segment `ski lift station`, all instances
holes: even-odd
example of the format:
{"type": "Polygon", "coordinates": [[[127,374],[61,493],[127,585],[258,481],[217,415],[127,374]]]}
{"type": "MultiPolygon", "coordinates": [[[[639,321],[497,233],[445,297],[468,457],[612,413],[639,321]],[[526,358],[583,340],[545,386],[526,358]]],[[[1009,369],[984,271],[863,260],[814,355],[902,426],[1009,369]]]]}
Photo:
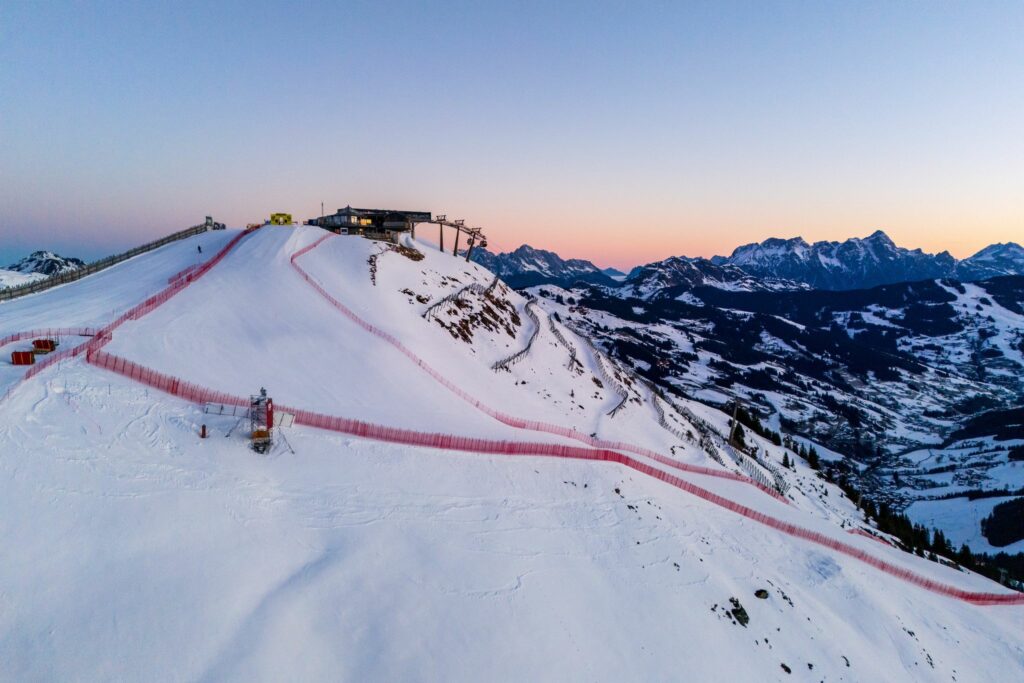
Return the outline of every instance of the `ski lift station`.
{"type": "Polygon", "coordinates": [[[393,240],[400,233],[408,232],[413,234],[417,223],[430,222],[432,218],[431,212],[382,209],[363,209],[346,206],[334,214],[308,220],[309,225],[315,225],[339,234],[360,235],[372,238],[393,240]]]}
{"type": "Polygon", "coordinates": [[[451,251],[454,256],[458,254],[460,238],[464,232],[467,240],[466,259],[470,258],[473,248],[477,246],[485,248],[487,244],[482,228],[467,226],[464,220],[449,220],[446,215],[432,216],[431,212],[387,209],[369,209],[347,206],[332,214],[308,220],[307,224],[317,226],[340,235],[360,235],[368,238],[397,242],[399,236],[408,232],[414,239],[417,224],[428,223],[437,225],[439,230],[439,249],[444,252],[444,228],[454,229],[455,236],[451,251]]]}

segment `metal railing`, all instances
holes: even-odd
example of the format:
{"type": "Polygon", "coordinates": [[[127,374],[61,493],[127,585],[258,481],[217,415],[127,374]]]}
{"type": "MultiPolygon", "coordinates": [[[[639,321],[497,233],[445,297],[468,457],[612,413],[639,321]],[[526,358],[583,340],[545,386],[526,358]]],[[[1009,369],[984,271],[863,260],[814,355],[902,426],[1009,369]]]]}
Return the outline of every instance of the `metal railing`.
{"type": "Polygon", "coordinates": [[[694,436],[684,434],[678,429],[669,423],[660,401],[665,401],[678,413],[688,420],[697,431],[699,436],[696,440],[697,446],[716,462],[724,467],[725,462],[715,444],[714,433],[710,425],[687,409],[667,401],[656,387],[651,383],[643,381],[652,395],[652,404],[655,410],[659,425],[682,441],[695,442],[694,436]]]}
{"type": "Polygon", "coordinates": [[[427,308],[422,315],[423,319],[431,320],[441,306],[445,304],[461,300],[463,296],[471,292],[484,295],[491,294],[499,282],[498,276],[495,276],[493,280],[485,287],[475,282],[469,284],[443,297],[427,308]]]}
{"type": "Polygon", "coordinates": [[[581,339],[591,352],[594,358],[598,373],[601,378],[620,399],[618,403],[606,415],[614,417],[625,405],[629,398],[629,394],[627,390],[622,387],[620,383],[605,366],[605,361],[602,353],[590,339],[579,330],[573,329],[577,336],[581,339]]]}
{"type": "Polygon", "coordinates": [[[570,357],[566,367],[571,370],[578,362],[577,357],[577,350],[575,346],[568,341],[558,328],[552,317],[549,314],[548,319],[549,328],[553,335],[562,345],[568,349],[570,357]]]}
{"type": "Polygon", "coordinates": [[[129,259],[140,254],[147,252],[173,242],[205,232],[209,227],[205,224],[201,224],[134,248],[120,254],[114,255],[86,265],[79,269],[58,275],[54,275],[42,280],[0,290],[0,301],[8,300],[42,291],[64,284],[76,281],[129,259]]]}
{"type": "Polygon", "coordinates": [[[509,366],[516,363],[528,354],[540,330],[540,321],[536,313],[533,309],[536,303],[529,301],[524,308],[524,312],[530,319],[533,324],[533,329],[524,348],[497,362],[492,365],[492,370],[508,370],[509,366]]]}

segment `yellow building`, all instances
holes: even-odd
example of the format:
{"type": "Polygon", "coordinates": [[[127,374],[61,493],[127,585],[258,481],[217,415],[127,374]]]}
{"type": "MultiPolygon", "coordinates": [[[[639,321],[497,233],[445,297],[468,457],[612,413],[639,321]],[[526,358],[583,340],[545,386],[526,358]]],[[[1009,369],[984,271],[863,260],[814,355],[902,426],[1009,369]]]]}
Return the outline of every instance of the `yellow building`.
{"type": "Polygon", "coordinates": [[[291,225],[293,222],[292,215],[287,213],[272,213],[269,222],[273,225],[291,225]]]}

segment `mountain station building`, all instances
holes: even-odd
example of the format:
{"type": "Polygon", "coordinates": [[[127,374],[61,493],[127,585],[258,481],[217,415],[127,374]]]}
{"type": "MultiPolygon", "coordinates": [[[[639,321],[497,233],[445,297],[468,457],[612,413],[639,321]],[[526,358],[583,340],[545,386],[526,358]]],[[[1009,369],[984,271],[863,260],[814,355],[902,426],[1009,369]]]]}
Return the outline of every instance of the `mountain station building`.
{"type": "Polygon", "coordinates": [[[432,220],[431,212],[382,209],[366,209],[347,206],[334,214],[308,220],[308,224],[317,226],[338,234],[349,235],[360,235],[375,239],[394,240],[399,233],[409,232],[415,235],[415,224],[432,220]]]}

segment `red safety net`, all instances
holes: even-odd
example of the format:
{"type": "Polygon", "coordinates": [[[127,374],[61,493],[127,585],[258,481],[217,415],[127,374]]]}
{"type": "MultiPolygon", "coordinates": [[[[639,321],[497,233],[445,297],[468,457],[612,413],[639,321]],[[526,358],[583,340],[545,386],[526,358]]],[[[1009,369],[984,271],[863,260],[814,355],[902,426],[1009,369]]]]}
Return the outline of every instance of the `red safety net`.
{"type": "Polygon", "coordinates": [[[250,228],[235,236],[209,260],[198,266],[190,266],[170,278],[170,284],[162,290],[126,311],[98,332],[89,345],[92,349],[101,348],[111,341],[113,331],[129,320],[137,320],[165,303],[184,289],[207,273],[224,259],[227,255],[243,238],[258,228],[250,228]]]}
{"type": "Polygon", "coordinates": [[[862,536],[869,538],[889,547],[895,547],[894,545],[884,538],[871,533],[859,528],[855,528],[848,531],[851,534],[862,536]]]}
{"type": "Polygon", "coordinates": [[[47,355],[45,359],[32,365],[26,373],[0,396],[0,402],[5,401],[20,384],[37,375],[44,370],[67,358],[75,357],[88,350],[98,350],[107,344],[112,338],[112,332],[127,320],[140,318],[168,300],[222,261],[227,254],[247,235],[257,228],[252,228],[244,231],[233,238],[208,261],[198,266],[190,266],[171,278],[172,284],[139,304],[132,307],[101,329],[83,328],[52,328],[15,333],[0,340],[0,346],[32,336],[67,336],[72,335],[91,336],[90,340],[73,348],[67,348],[47,355]]]}
{"type": "Polygon", "coordinates": [[[44,328],[12,333],[0,338],[0,347],[23,340],[41,338],[51,338],[56,339],[64,337],[79,336],[93,336],[99,331],[95,328],[83,327],[66,327],[64,328],[44,328]]]}
{"type": "MultiPolygon", "coordinates": [[[[44,337],[56,339],[75,336],[90,337],[96,334],[98,330],[86,327],[69,327],[65,328],[44,328],[12,333],[0,338],[0,347],[13,343],[39,337],[44,337]]],[[[85,348],[83,343],[76,347],[64,349],[47,354],[40,360],[28,367],[27,371],[0,395],[0,403],[6,400],[21,383],[35,376],[43,370],[66,358],[76,356],[81,352],[77,349],[85,348]]]]}
{"type": "MultiPolygon", "coordinates": [[[[601,447],[591,448],[552,444],[485,439],[396,428],[281,406],[282,411],[293,413],[298,424],[391,443],[497,455],[552,457],[616,463],[661,481],[709,502],[788,535],[808,541],[856,559],[895,577],[933,592],[978,605],[1024,605],[1024,594],[986,593],[956,588],[881,559],[857,547],[823,534],[781,520],[731,500],[672,474],[603,445],[609,443],[552,425],[505,416],[476,401],[443,378],[392,336],[364,321],[338,302],[296,266],[312,286],[353,321],[391,343],[456,394],[505,423],[505,418],[521,428],[560,434],[601,447]]],[[[112,331],[129,319],[137,319],[159,306],[221,261],[248,231],[236,237],[209,262],[127,312],[102,330],[89,342],[48,356],[43,363],[33,366],[25,376],[32,376],[61,359],[86,352],[86,361],[151,387],[196,403],[212,402],[233,405],[247,405],[248,399],[209,389],[159,372],[100,350],[111,338],[112,331]]],[[[730,479],[744,479],[715,470],[677,463],[655,453],[657,461],[682,470],[730,479]]],[[[292,261],[321,243],[322,239],[293,255],[292,261]]],[[[637,449],[646,457],[651,457],[646,449],[637,449]]],[[[623,451],[637,448],[623,444],[623,451]]]]}
{"type": "Polygon", "coordinates": [[[150,369],[126,359],[97,349],[87,349],[86,354],[86,362],[123,376],[150,387],[195,403],[204,403],[208,402],[242,406],[248,405],[248,400],[228,393],[212,390],[150,369]]]}
{"type": "MultiPolygon", "coordinates": [[[[1024,594],[975,592],[954,587],[879,558],[862,549],[824,534],[789,523],[736,502],[630,456],[613,450],[556,444],[495,440],[438,433],[431,433],[386,426],[279,405],[280,410],[294,414],[296,424],[337,432],[357,437],[397,444],[494,455],[548,457],[617,463],[773,529],[854,558],[890,575],[935,593],[979,605],[1024,605],[1024,594]]],[[[208,389],[196,384],[163,374],[127,360],[101,351],[89,351],[87,361],[151,387],[196,403],[216,402],[231,405],[247,405],[246,398],[208,389]]]]}
{"type": "Polygon", "coordinates": [[[174,284],[179,281],[185,279],[189,275],[193,273],[197,270],[202,267],[203,264],[194,264],[170,277],[167,282],[169,284],[174,284]]]}
{"type": "Polygon", "coordinates": [[[573,428],[510,415],[495,409],[477,399],[456,385],[416,354],[393,335],[363,319],[329,293],[297,263],[297,259],[317,247],[334,234],[328,233],[321,238],[294,253],[290,260],[293,267],[316,292],[341,313],[368,332],[385,341],[402,353],[431,377],[458,397],[499,422],[515,428],[561,436],[580,442],[592,447],[626,451],[648,458],[668,467],[687,472],[733,480],[754,486],[788,504],[786,498],[773,489],[736,473],[725,470],[679,462],[647,448],[623,442],[603,440],[580,432],[573,428]]]}

